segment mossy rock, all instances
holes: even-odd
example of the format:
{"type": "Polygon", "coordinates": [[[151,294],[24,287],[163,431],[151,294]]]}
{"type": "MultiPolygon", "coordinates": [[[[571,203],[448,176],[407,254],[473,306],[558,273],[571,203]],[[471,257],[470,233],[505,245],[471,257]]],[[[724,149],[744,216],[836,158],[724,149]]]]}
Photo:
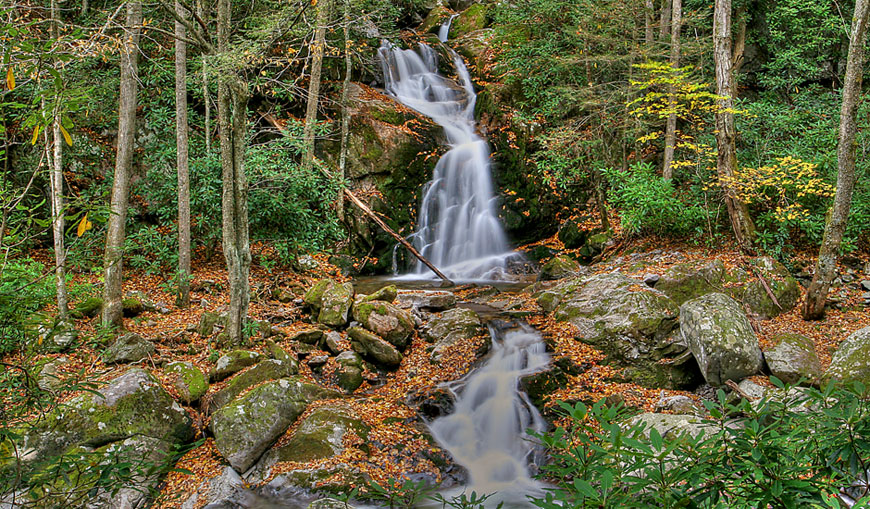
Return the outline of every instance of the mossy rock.
{"type": "Polygon", "coordinates": [[[154,354],[156,350],[153,344],[135,333],[127,333],[118,337],[103,353],[103,361],[108,364],[137,362],[154,354]]]}
{"type": "Polygon", "coordinates": [[[170,363],[166,367],[166,371],[175,376],[175,380],[174,385],[183,402],[187,404],[191,404],[197,401],[208,391],[209,385],[206,377],[201,370],[191,363],[178,361],[170,363]]]}
{"type": "Polygon", "coordinates": [[[687,301],[712,293],[721,293],[726,272],[724,265],[720,260],[714,260],[701,266],[689,263],[676,265],[666,271],[655,285],[656,289],[663,292],[680,305],[687,301]]]}
{"type": "Polygon", "coordinates": [[[488,6],[482,3],[477,3],[472,5],[459,14],[459,15],[452,23],[449,35],[452,38],[458,38],[475,31],[486,28],[488,21],[488,6]]]}
{"type": "Polygon", "coordinates": [[[455,308],[442,312],[439,316],[431,318],[422,330],[423,338],[434,344],[431,354],[432,360],[438,360],[449,347],[460,342],[470,340],[482,332],[482,323],[477,313],[470,309],[464,308],[455,308]]]}
{"type": "Polygon", "coordinates": [[[347,323],[349,310],[353,302],[354,291],[352,283],[338,283],[328,279],[324,279],[317,282],[305,295],[304,300],[309,306],[318,323],[333,327],[341,327],[347,323]]]}
{"type": "Polygon", "coordinates": [[[143,313],[146,309],[144,304],[141,299],[133,296],[122,299],[122,308],[123,316],[128,318],[135,317],[143,313]]]}
{"type": "Polygon", "coordinates": [[[228,404],[249,388],[264,382],[289,377],[298,373],[299,369],[298,362],[294,359],[284,360],[268,359],[260,362],[232,378],[226,386],[213,394],[208,399],[208,413],[213,413],[222,407],[228,404]]]}
{"type": "Polygon", "coordinates": [[[430,11],[427,16],[417,29],[417,33],[438,33],[441,27],[453,14],[445,5],[438,5],[430,11]]]}
{"type": "Polygon", "coordinates": [[[319,311],[323,294],[330,285],[335,283],[329,279],[321,279],[314,284],[309,290],[307,290],[303,297],[303,301],[314,311],[319,311]]]}
{"type": "Polygon", "coordinates": [[[351,393],[361,386],[363,382],[363,378],[362,374],[363,368],[363,360],[356,352],[350,351],[343,351],[336,357],[336,361],[339,365],[335,375],[337,379],[336,384],[346,392],[351,393]]]}
{"type": "Polygon", "coordinates": [[[227,316],[223,316],[217,313],[205,311],[201,314],[199,324],[197,325],[196,332],[203,337],[210,337],[218,326],[225,327],[227,323],[227,316]]]}
{"type": "Polygon", "coordinates": [[[214,368],[209,374],[209,378],[213,381],[219,381],[248,367],[253,365],[262,360],[263,356],[257,352],[245,350],[233,350],[219,358],[214,368]]]}
{"type": "Polygon", "coordinates": [[[554,258],[544,264],[537,278],[540,281],[548,281],[562,279],[576,275],[582,271],[581,265],[575,260],[565,255],[554,257],[554,258]]]}
{"type": "Polygon", "coordinates": [[[831,364],[825,374],[825,378],[847,383],[854,382],[862,382],[866,387],[870,387],[870,327],[865,327],[852,334],[841,343],[833,355],[831,364]]]}
{"type": "Polygon", "coordinates": [[[745,284],[742,294],[741,299],[750,314],[755,318],[764,320],[774,318],[795,308],[801,296],[800,287],[797,281],[782,264],[770,257],[759,257],[750,261],[756,272],[762,276],[776,299],[779,306],[773,301],[763,283],[756,278],[752,278],[745,284]]]}
{"type": "Polygon", "coordinates": [[[821,362],[818,356],[812,339],[803,335],[790,333],[784,333],[774,336],[771,341],[777,345],[764,354],[765,360],[772,375],[789,384],[795,384],[802,379],[806,382],[811,383],[817,382],[822,374],[821,362]]]}
{"type": "Polygon", "coordinates": [[[403,350],[407,345],[410,337],[414,330],[414,320],[408,312],[390,303],[380,300],[372,300],[356,303],[353,307],[353,318],[370,331],[376,334],[398,348],[403,350]]]}
{"type": "Polygon", "coordinates": [[[375,292],[362,298],[361,302],[381,301],[393,304],[397,297],[398,293],[397,287],[394,285],[389,285],[379,289],[375,292]]]}
{"type": "Polygon", "coordinates": [[[390,368],[398,367],[402,360],[402,354],[391,344],[377,335],[359,326],[352,327],[347,330],[353,350],[359,354],[370,359],[377,364],[390,368]]]}
{"type": "Polygon", "coordinates": [[[101,311],[104,302],[102,298],[98,297],[90,297],[78,303],[70,313],[70,316],[75,319],[88,318],[92,318],[98,315],[101,311]]]}
{"type": "Polygon", "coordinates": [[[558,237],[566,249],[576,249],[581,247],[585,244],[589,237],[591,232],[583,227],[583,223],[589,218],[582,217],[580,218],[573,218],[566,221],[560,228],[558,233],[558,237]]]}

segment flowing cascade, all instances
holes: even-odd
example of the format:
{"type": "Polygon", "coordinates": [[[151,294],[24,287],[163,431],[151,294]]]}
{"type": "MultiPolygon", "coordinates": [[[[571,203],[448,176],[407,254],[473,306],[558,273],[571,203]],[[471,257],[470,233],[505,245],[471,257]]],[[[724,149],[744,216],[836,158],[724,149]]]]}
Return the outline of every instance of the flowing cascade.
{"type": "MultiPolygon", "coordinates": [[[[508,259],[514,256],[495,210],[496,201],[491,180],[488,144],[476,133],[474,115],[476,97],[467,68],[461,58],[454,51],[453,56],[460,84],[437,74],[438,56],[430,46],[421,43],[416,51],[397,48],[385,40],[379,51],[387,92],[403,104],[431,118],[444,129],[450,149],[437,163],[432,180],[424,187],[418,220],[418,231],[409,238],[418,250],[450,278],[458,281],[504,279],[508,259]]],[[[418,261],[414,272],[416,276],[431,275],[430,270],[418,261]]]]}
{"type": "Polygon", "coordinates": [[[546,425],[539,413],[519,387],[520,377],[542,370],[550,362],[544,342],[540,334],[527,326],[501,333],[492,328],[493,348],[491,356],[484,366],[472,372],[469,376],[449,387],[456,397],[454,413],[434,420],[430,426],[433,436],[453,457],[455,461],[468,469],[471,478],[465,492],[475,491],[479,494],[495,494],[490,500],[494,506],[500,501],[504,501],[506,507],[531,507],[526,496],[542,496],[544,485],[533,479],[529,470],[541,449],[525,435],[528,428],[536,432],[545,432],[546,425]]]}

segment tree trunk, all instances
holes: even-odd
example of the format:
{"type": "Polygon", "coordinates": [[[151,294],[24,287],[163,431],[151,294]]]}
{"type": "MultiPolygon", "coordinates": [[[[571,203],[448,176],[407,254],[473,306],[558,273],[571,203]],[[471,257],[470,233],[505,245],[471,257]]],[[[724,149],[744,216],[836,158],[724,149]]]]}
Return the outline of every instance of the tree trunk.
{"type": "MultiPolygon", "coordinates": [[[[348,91],[350,83],[352,71],[352,64],[349,40],[350,8],[349,10],[350,0],[344,0],[343,36],[344,40],[345,74],[342,88],[341,103],[341,131],[339,167],[340,172],[339,177],[343,183],[346,175],[346,165],[348,149],[349,129],[350,120],[348,100],[348,91]]],[[[337,200],[337,210],[339,222],[344,219],[344,193],[339,193],[337,200]]]]}
{"type": "MultiPolygon", "coordinates": [[[[208,157],[211,152],[211,105],[208,81],[207,64],[205,55],[202,56],[202,88],[204,104],[204,127],[206,156],[208,157]]],[[[196,5],[197,15],[204,20],[205,12],[202,4],[202,0],[197,0],[196,5]]]]}
{"type": "Polygon", "coordinates": [[[831,282],[834,276],[849,215],[853,191],[856,181],[856,116],[861,94],[864,57],[864,44],[870,8],[870,0],[857,0],[853,17],[845,78],[843,87],[838,146],[838,170],[837,187],[833,205],[828,218],[812,282],[809,287],[803,310],[804,319],[819,319],[825,316],[824,306],[831,282]]]}
{"type": "Polygon", "coordinates": [[[744,58],[747,32],[747,15],[745,7],[740,7],[736,13],[737,24],[736,37],[733,50],[732,62],[733,70],[732,75],[737,77],[744,62],[744,58]]]}
{"type": "MultiPolygon", "coordinates": [[[[668,117],[666,125],[663,170],[663,178],[667,180],[671,179],[673,175],[673,164],[676,140],[676,127],[677,119],[676,112],[672,112],[668,117]]],[[[681,0],[673,0],[671,36],[671,44],[670,63],[673,69],[678,69],[680,64],[680,55],[681,49],[680,42],[681,22],[682,4],[681,0]]],[[[673,95],[669,95],[669,101],[672,106],[676,99],[673,95]]]]}
{"type": "MultiPolygon", "coordinates": [[[[187,77],[186,72],[187,56],[185,39],[186,35],[185,24],[175,21],[175,84],[176,118],[177,166],[178,196],[178,239],[179,245],[178,274],[179,303],[181,307],[188,307],[190,302],[191,244],[190,219],[189,160],[187,97],[187,77]]],[[[187,13],[176,0],[175,7],[178,15],[184,17],[187,13]]]]}
{"type": "MultiPolygon", "coordinates": [[[[249,236],[247,193],[248,189],[244,166],[248,94],[245,82],[237,76],[229,73],[220,76],[218,92],[218,119],[220,134],[222,173],[222,246],[227,266],[230,291],[230,305],[225,333],[229,343],[240,344],[245,341],[243,330],[250,300],[249,277],[251,260],[249,236]]],[[[229,51],[229,40],[231,11],[230,0],[218,0],[218,52],[223,53],[229,51]]]]}
{"type": "Polygon", "coordinates": [[[655,41],[653,22],[654,8],[653,0],[645,0],[644,8],[645,30],[645,43],[649,51],[651,49],[655,41]]]}
{"type": "Polygon", "coordinates": [[[671,16],[671,7],[670,0],[662,0],[662,5],[660,18],[659,37],[663,42],[667,36],[669,32],[669,28],[671,16]]]}
{"type": "Polygon", "coordinates": [[[121,69],[120,82],[119,120],[116,161],[107,231],[107,237],[104,258],[105,273],[104,278],[102,322],[105,326],[122,325],[122,279],[125,226],[128,202],[129,187],[134,149],[138,83],[138,47],[142,21],[141,0],[131,0],[127,5],[125,42],[122,48],[120,65],[121,69]]]}
{"type": "MultiPolygon", "coordinates": [[[[723,97],[719,101],[716,122],[718,155],[717,160],[717,172],[720,177],[731,178],[737,166],[736,145],[736,135],[733,111],[734,106],[733,101],[734,90],[732,71],[731,32],[731,0],[716,0],[714,11],[714,55],[718,96],[723,97]]],[[[751,252],[755,229],[746,205],[726,189],[725,199],[730,221],[738,244],[743,252],[751,252]]]]}
{"type": "MultiPolygon", "coordinates": [[[[64,216],[63,193],[63,176],[62,165],[63,141],[61,133],[61,122],[60,97],[55,99],[53,111],[53,121],[51,141],[54,153],[49,157],[51,213],[55,258],[56,294],[59,319],[65,321],[68,317],[68,296],[66,284],[66,274],[65,265],[66,253],[64,242],[65,221],[64,216]]],[[[56,42],[59,38],[59,13],[57,0],[51,0],[51,35],[56,42]]]]}
{"type": "Polygon", "coordinates": [[[321,80],[322,64],[325,45],[325,34],[328,21],[330,0],[321,0],[318,4],[314,40],[311,46],[311,65],[305,122],[303,133],[304,153],[304,167],[310,168],[314,159],[315,141],[314,130],[317,117],[321,80]]]}

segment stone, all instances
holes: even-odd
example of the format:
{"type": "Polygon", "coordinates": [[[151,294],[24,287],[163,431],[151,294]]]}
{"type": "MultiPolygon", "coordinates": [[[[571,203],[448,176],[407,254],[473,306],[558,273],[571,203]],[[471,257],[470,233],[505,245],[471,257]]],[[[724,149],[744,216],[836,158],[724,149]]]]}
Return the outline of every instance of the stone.
{"type": "Polygon", "coordinates": [[[264,382],[292,376],[299,372],[298,363],[292,359],[288,360],[266,359],[232,378],[225,387],[211,395],[207,402],[207,411],[210,415],[231,402],[249,388],[264,382]]]}
{"type": "Polygon", "coordinates": [[[568,219],[560,228],[558,232],[558,237],[566,249],[577,249],[583,246],[586,242],[590,235],[590,231],[584,228],[583,224],[590,218],[586,217],[568,219]]]}
{"type": "Polygon", "coordinates": [[[361,327],[352,327],[347,330],[353,350],[359,354],[369,358],[376,363],[388,367],[396,367],[401,363],[402,355],[394,346],[377,335],[361,327]]]}
{"type": "Polygon", "coordinates": [[[90,297],[79,303],[70,311],[70,316],[75,319],[88,318],[92,318],[98,315],[101,311],[103,304],[103,299],[98,297],[90,297]]]}
{"type": "Polygon", "coordinates": [[[729,380],[739,381],[744,378],[759,373],[762,367],[762,355],[756,335],[740,305],[728,296],[720,293],[714,293],[685,302],[680,309],[680,330],[698,364],[707,383],[714,386],[720,386],[729,380]]]}
{"type": "Polygon", "coordinates": [[[562,255],[553,258],[543,265],[537,277],[537,281],[547,281],[563,279],[567,277],[579,275],[583,270],[580,264],[575,260],[567,256],[562,255]]]}
{"type": "Polygon", "coordinates": [[[257,352],[244,350],[233,350],[219,358],[214,369],[210,372],[209,377],[212,381],[219,381],[248,367],[257,363],[262,359],[262,355],[257,352]]]}
{"type": "Polygon", "coordinates": [[[311,345],[317,344],[324,336],[324,331],[317,329],[307,329],[291,333],[286,337],[290,341],[296,341],[311,345]]]}
{"type": "Polygon", "coordinates": [[[862,280],[860,283],[860,288],[864,291],[870,291],[870,280],[862,280]]]}
{"type": "Polygon", "coordinates": [[[316,500],[308,505],[307,509],[354,509],[354,506],[349,505],[344,502],[331,498],[324,498],[322,499],[316,500]]]}
{"type": "Polygon", "coordinates": [[[341,344],[342,338],[340,333],[333,331],[331,331],[325,334],[324,344],[327,350],[333,354],[339,354],[344,351],[344,349],[341,344]]]}
{"type": "Polygon", "coordinates": [[[294,362],[295,358],[291,354],[272,340],[267,340],[266,343],[272,358],[277,360],[294,362]]]}
{"type": "Polygon", "coordinates": [[[825,378],[845,382],[852,382],[857,381],[862,383],[866,386],[870,386],[870,327],[866,327],[855,332],[842,341],[834,353],[829,367],[825,374],[825,378]]]}
{"type": "Polygon", "coordinates": [[[456,304],[456,298],[454,294],[448,291],[406,290],[400,290],[397,295],[396,305],[404,309],[420,309],[430,311],[440,311],[454,307],[456,304]]]}
{"type": "Polygon", "coordinates": [[[196,509],[203,506],[200,500],[200,492],[203,492],[203,501],[206,505],[222,501],[238,499],[245,493],[245,482],[237,472],[230,467],[226,466],[221,472],[221,474],[213,478],[205,480],[200,484],[205,486],[200,489],[196,489],[193,494],[181,505],[181,509],[196,509]]]}
{"type": "Polygon", "coordinates": [[[191,404],[197,401],[208,391],[209,385],[206,377],[199,368],[189,362],[172,362],[165,367],[166,371],[174,377],[174,385],[182,401],[187,404],[191,404]]]}
{"type": "Polygon", "coordinates": [[[318,268],[319,264],[316,259],[309,255],[303,255],[296,258],[294,265],[296,269],[302,272],[312,271],[318,268]]]}
{"type": "Polygon", "coordinates": [[[360,300],[363,302],[382,301],[393,304],[397,297],[398,291],[396,285],[390,285],[381,288],[372,294],[365,296],[360,300]]]}
{"type": "Polygon", "coordinates": [[[677,264],[666,271],[655,285],[656,289],[661,291],[677,303],[677,305],[681,305],[685,302],[708,294],[722,291],[722,285],[725,275],[725,268],[722,260],[714,260],[700,266],[691,263],[677,264]]]}
{"type": "Polygon", "coordinates": [[[649,287],[654,288],[661,278],[658,274],[646,274],[643,279],[644,283],[649,287]]]}
{"type": "Polygon", "coordinates": [[[398,348],[403,349],[407,346],[410,337],[414,330],[414,320],[408,312],[387,302],[376,300],[356,303],[353,307],[353,318],[369,331],[374,333],[398,348]]]}
{"type": "Polygon", "coordinates": [[[625,422],[629,426],[643,425],[645,428],[641,435],[648,437],[650,429],[656,429],[662,437],[668,440],[673,440],[685,434],[696,437],[702,432],[708,435],[717,431],[713,425],[704,423],[702,418],[693,414],[685,415],[653,413],[643,413],[629,419],[625,422]]]}
{"type": "Polygon", "coordinates": [[[324,366],[329,360],[329,355],[319,355],[309,358],[305,363],[313,370],[317,370],[324,366]]]}
{"type": "Polygon", "coordinates": [[[461,341],[469,340],[482,332],[482,324],[477,314],[472,310],[465,308],[455,308],[442,312],[440,316],[434,317],[422,328],[422,336],[429,342],[434,343],[434,347],[432,351],[432,358],[436,360],[440,358],[444,351],[449,347],[461,341]]]}
{"type": "Polygon", "coordinates": [[[739,296],[750,315],[754,318],[764,320],[773,318],[783,313],[790,311],[796,307],[801,295],[800,287],[796,280],[781,263],[770,257],[765,256],[756,258],[750,261],[756,272],[762,276],[777,300],[779,308],[773,301],[761,281],[756,276],[748,280],[739,296]]]}
{"type": "Polygon", "coordinates": [[[336,384],[347,393],[351,393],[361,386],[363,382],[363,378],[362,374],[363,368],[363,360],[356,352],[350,351],[346,351],[339,354],[336,359],[339,366],[335,373],[337,379],[336,384]]]}
{"type": "Polygon", "coordinates": [[[676,414],[690,414],[692,415],[698,413],[699,407],[691,397],[680,395],[673,396],[662,396],[655,404],[656,411],[667,411],[676,414]]]}
{"type": "Polygon", "coordinates": [[[260,457],[287,429],[304,411],[313,400],[335,397],[336,393],[306,382],[298,378],[284,378],[260,385],[232,403],[225,406],[213,415],[210,424],[210,428],[215,438],[215,445],[218,451],[236,471],[246,472],[260,457]]]}
{"type": "Polygon", "coordinates": [[[771,341],[776,344],[774,348],[764,353],[765,360],[772,375],[789,384],[795,384],[802,379],[806,382],[813,383],[819,380],[822,374],[821,362],[816,352],[812,339],[799,334],[785,333],[773,337],[771,341]]]}
{"type": "Polygon", "coordinates": [[[430,33],[435,33],[437,34],[441,26],[451,17],[452,13],[448,8],[442,5],[438,5],[431,10],[417,29],[417,32],[421,34],[430,33]]]}
{"type": "Polygon", "coordinates": [[[312,309],[318,323],[333,327],[341,327],[347,323],[349,311],[353,302],[354,290],[351,283],[339,283],[329,280],[321,280],[305,294],[304,300],[312,309]]]}
{"type": "Polygon", "coordinates": [[[203,337],[207,337],[212,335],[217,327],[224,328],[227,322],[227,317],[217,313],[205,311],[200,317],[199,325],[196,328],[196,332],[203,337]]]}
{"type": "Polygon", "coordinates": [[[137,334],[133,333],[127,333],[118,337],[103,353],[103,361],[108,364],[137,362],[150,356],[155,353],[155,349],[154,345],[137,334]]]}
{"type": "Polygon", "coordinates": [[[460,14],[452,23],[450,33],[451,37],[457,38],[469,33],[485,28],[487,24],[487,13],[488,7],[481,3],[473,4],[463,11],[460,14]]]}

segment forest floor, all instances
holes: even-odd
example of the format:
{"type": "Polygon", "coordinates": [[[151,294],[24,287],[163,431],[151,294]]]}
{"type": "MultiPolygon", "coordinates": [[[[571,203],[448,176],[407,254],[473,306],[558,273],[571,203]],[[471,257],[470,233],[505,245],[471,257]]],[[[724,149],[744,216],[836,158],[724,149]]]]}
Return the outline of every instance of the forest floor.
{"type": "MultiPolygon", "coordinates": [[[[473,368],[477,357],[474,352],[486,338],[480,337],[449,350],[439,364],[430,363],[426,343],[416,334],[400,368],[384,378],[375,373],[364,372],[365,383],[354,392],[353,407],[371,430],[368,441],[377,441],[384,446],[364,450],[351,433],[342,455],[308,465],[283,465],[287,469],[344,464],[352,465],[381,483],[411,472],[426,472],[438,478],[440,469],[426,456],[432,446],[419,428],[420,423],[405,402],[408,395],[433,390],[438,383],[459,378],[473,368]]],[[[153,301],[168,306],[170,313],[147,312],[124,320],[124,328],[154,342],[157,353],[141,364],[159,378],[168,392],[175,393],[171,377],[160,367],[172,361],[189,361],[207,373],[218,356],[208,338],[192,332],[204,311],[221,312],[228,306],[227,282],[221,256],[194,262],[190,308],[180,310],[173,305],[175,298],[161,276],[128,270],[124,291],[142,291],[153,301]]],[[[556,321],[542,311],[527,290],[499,295],[515,308],[530,313],[526,321],[544,334],[553,349],[553,358],[568,357],[577,365],[591,366],[583,373],[573,377],[566,388],[549,395],[548,406],[560,400],[593,401],[619,393],[626,405],[652,412],[661,395],[685,394],[697,400],[698,396],[687,392],[653,389],[613,381],[619,370],[597,363],[605,357],[592,347],[575,340],[574,325],[556,321]]],[[[290,346],[281,343],[283,337],[312,326],[297,303],[276,300],[281,291],[297,300],[319,278],[350,280],[326,261],[326,255],[317,255],[318,268],[300,274],[288,269],[252,267],[251,282],[258,298],[251,303],[250,316],[256,320],[277,322],[272,340],[292,351],[290,346]]],[[[773,347],[769,339],[782,332],[799,333],[812,338],[824,369],[837,345],[851,333],[870,324],[870,315],[864,306],[858,281],[836,289],[841,299],[840,309],[831,309],[824,320],[808,322],[801,319],[799,307],[774,319],[753,322],[763,351],[773,347]]],[[[670,259],[666,257],[635,272],[609,262],[592,266],[595,273],[619,270],[631,276],[643,277],[644,273],[662,273],[671,265],[693,260],[720,260],[729,268],[741,265],[744,259],[735,249],[711,249],[652,239],[621,243],[607,257],[614,261],[621,253],[657,250],[681,254],[670,259]]],[[[99,341],[98,318],[78,320],[75,325],[85,339],[73,352],[46,354],[40,358],[65,358],[66,363],[59,365],[59,375],[98,382],[112,379],[128,369],[128,365],[107,365],[100,359],[104,344],[99,341]]],[[[204,480],[218,475],[226,464],[217,452],[210,438],[184,456],[166,480],[160,499],[160,507],[176,507],[204,480]]],[[[300,363],[300,376],[337,389],[330,375],[338,365],[332,356],[317,378],[305,362],[300,363]]],[[[74,285],[91,285],[95,296],[99,275],[74,274],[74,285]]],[[[198,408],[187,407],[202,437],[208,421],[198,408]]],[[[266,338],[258,332],[244,348],[267,353],[266,338]]],[[[460,301],[481,292],[479,287],[468,285],[455,289],[460,301]]],[[[794,267],[810,266],[811,256],[795,257],[794,267]]],[[[15,352],[0,360],[14,364],[22,359],[15,352]]],[[[544,243],[558,249],[558,241],[552,238],[544,243]]],[[[220,389],[225,383],[211,384],[210,393],[220,389]]],[[[291,438],[296,427],[291,427],[281,440],[291,438]]],[[[316,402],[306,412],[311,413],[322,402],[316,402]]],[[[768,384],[764,376],[758,376],[757,382],[768,384]]],[[[64,402],[75,394],[63,394],[64,402]]]]}

